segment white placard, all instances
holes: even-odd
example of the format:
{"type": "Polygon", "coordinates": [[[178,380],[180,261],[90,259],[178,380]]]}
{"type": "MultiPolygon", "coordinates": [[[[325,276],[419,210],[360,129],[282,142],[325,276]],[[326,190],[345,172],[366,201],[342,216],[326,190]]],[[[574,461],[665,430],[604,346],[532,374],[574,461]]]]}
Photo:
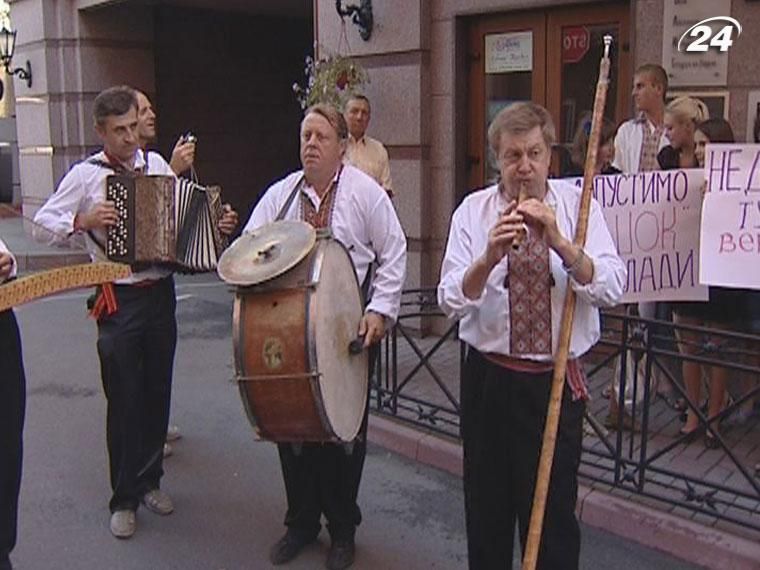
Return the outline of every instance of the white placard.
{"type": "Polygon", "coordinates": [[[704,176],[707,182],[707,188],[702,216],[700,242],[700,281],[707,284],[734,287],[760,289],[760,145],[722,145],[707,145],[704,176]]]}
{"type": "MultiPolygon", "coordinates": [[[[693,25],[707,18],[718,16],[731,16],[731,0],[664,0],[663,55],[662,64],[668,74],[670,87],[691,86],[723,86],[727,85],[728,55],[729,51],[722,51],[712,48],[702,52],[685,52],[685,40],[682,44],[680,53],[677,49],[679,38],[693,25]]],[[[717,22],[710,24],[713,34],[725,26],[725,22],[717,22]]]]}
{"type": "MultiPolygon", "coordinates": [[[[698,244],[703,175],[702,170],[692,169],[598,176],[594,179],[594,197],[600,203],[605,220],[619,254],[626,266],[628,274],[622,302],[627,303],[643,301],[702,301],[709,299],[707,288],[699,283],[699,259],[698,244]]],[[[574,179],[575,185],[582,186],[582,179],[574,179]]]]}
{"type": "Polygon", "coordinates": [[[532,70],[532,54],[533,48],[532,31],[485,35],[485,74],[491,74],[516,72],[532,70]]]}

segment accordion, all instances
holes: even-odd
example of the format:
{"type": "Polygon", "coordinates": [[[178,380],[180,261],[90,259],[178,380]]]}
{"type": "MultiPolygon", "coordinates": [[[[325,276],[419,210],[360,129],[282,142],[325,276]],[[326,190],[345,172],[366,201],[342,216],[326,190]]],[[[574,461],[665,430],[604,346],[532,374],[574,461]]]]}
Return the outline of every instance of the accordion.
{"type": "Polygon", "coordinates": [[[114,202],[119,216],[119,223],[108,228],[105,251],[109,260],[138,266],[154,264],[169,265],[178,270],[188,272],[204,272],[214,270],[220,255],[227,244],[217,225],[222,215],[221,191],[220,187],[205,187],[185,179],[176,179],[172,176],[150,175],[145,176],[109,175],[106,182],[106,199],[114,202]]]}

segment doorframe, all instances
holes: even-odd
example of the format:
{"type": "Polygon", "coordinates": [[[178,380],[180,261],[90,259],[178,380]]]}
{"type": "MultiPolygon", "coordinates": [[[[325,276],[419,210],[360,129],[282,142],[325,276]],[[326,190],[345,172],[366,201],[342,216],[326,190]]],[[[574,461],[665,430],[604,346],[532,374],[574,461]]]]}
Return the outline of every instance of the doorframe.
{"type": "Polygon", "coordinates": [[[481,185],[485,178],[487,157],[481,155],[486,133],[485,116],[485,108],[483,104],[474,105],[474,101],[484,102],[485,70],[485,56],[483,49],[485,36],[491,33],[505,33],[525,31],[532,31],[533,67],[531,80],[532,101],[544,105],[546,98],[546,18],[543,13],[532,11],[487,18],[480,17],[470,29],[467,54],[469,95],[468,100],[468,113],[469,125],[467,141],[466,167],[468,171],[466,176],[468,184],[467,192],[481,185]]]}

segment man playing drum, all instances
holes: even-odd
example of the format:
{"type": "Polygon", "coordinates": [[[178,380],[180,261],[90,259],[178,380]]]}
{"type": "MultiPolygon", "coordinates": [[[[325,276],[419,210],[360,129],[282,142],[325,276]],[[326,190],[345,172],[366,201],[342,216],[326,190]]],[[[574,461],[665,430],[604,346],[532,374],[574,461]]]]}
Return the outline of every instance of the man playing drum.
{"type": "MultiPolygon", "coordinates": [[[[360,283],[367,283],[371,265],[375,268],[371,286],[371,294],[357,332],[364,337],[364,347],[369,348],[383,338],[387,328],[397,318],[406,267],[406,240],[396,213],[385,191],[371,178],[353,166],[342,164],[349,132],[344,118],[335,108],[319,104],[307,109],[300,131],[300,154],[303,170],[292,173],[270,187],[255,208],[244,230],[250,232],[275,220],[285,205],[284,219],[305,221],[317,228],[329,228],[333,236],[347,248],[360,283]],[[298,196],[287,204],[295,189],[298,196]]],[[[304,443],[298,444],[282,443],[278,445],[288,504],[285,520],[288,532],[272,547],[270,561],[276,565],[284,564],[297,556],[304,547],[315,540],[321,528],[321,514],[325,515],[332,543],[327,560],[327,569],[348,568],[354,561],[354,535],[361,518],[357,497],[366,450],[367,413],[353,445],[304,443]]]]}

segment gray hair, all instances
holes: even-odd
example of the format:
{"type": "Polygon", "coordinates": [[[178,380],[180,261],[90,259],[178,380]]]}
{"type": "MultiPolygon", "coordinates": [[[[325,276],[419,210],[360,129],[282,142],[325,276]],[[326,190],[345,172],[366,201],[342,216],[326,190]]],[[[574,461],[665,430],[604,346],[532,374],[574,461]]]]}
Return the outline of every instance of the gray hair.
{"type": "Polygon", "coordinates": [[[555,128],[551,115],[544,107],[531,102],[517,102],[509,105],[500,111],[492,121],[488,129],[487,138],[491,149],[495,156],[499,156],[499,146],[503,133],[516,134],[521,134],[531,131],[536,127],[540,127],[543,138],[548,148],[552,147],[556,139],[555,128]]]}

